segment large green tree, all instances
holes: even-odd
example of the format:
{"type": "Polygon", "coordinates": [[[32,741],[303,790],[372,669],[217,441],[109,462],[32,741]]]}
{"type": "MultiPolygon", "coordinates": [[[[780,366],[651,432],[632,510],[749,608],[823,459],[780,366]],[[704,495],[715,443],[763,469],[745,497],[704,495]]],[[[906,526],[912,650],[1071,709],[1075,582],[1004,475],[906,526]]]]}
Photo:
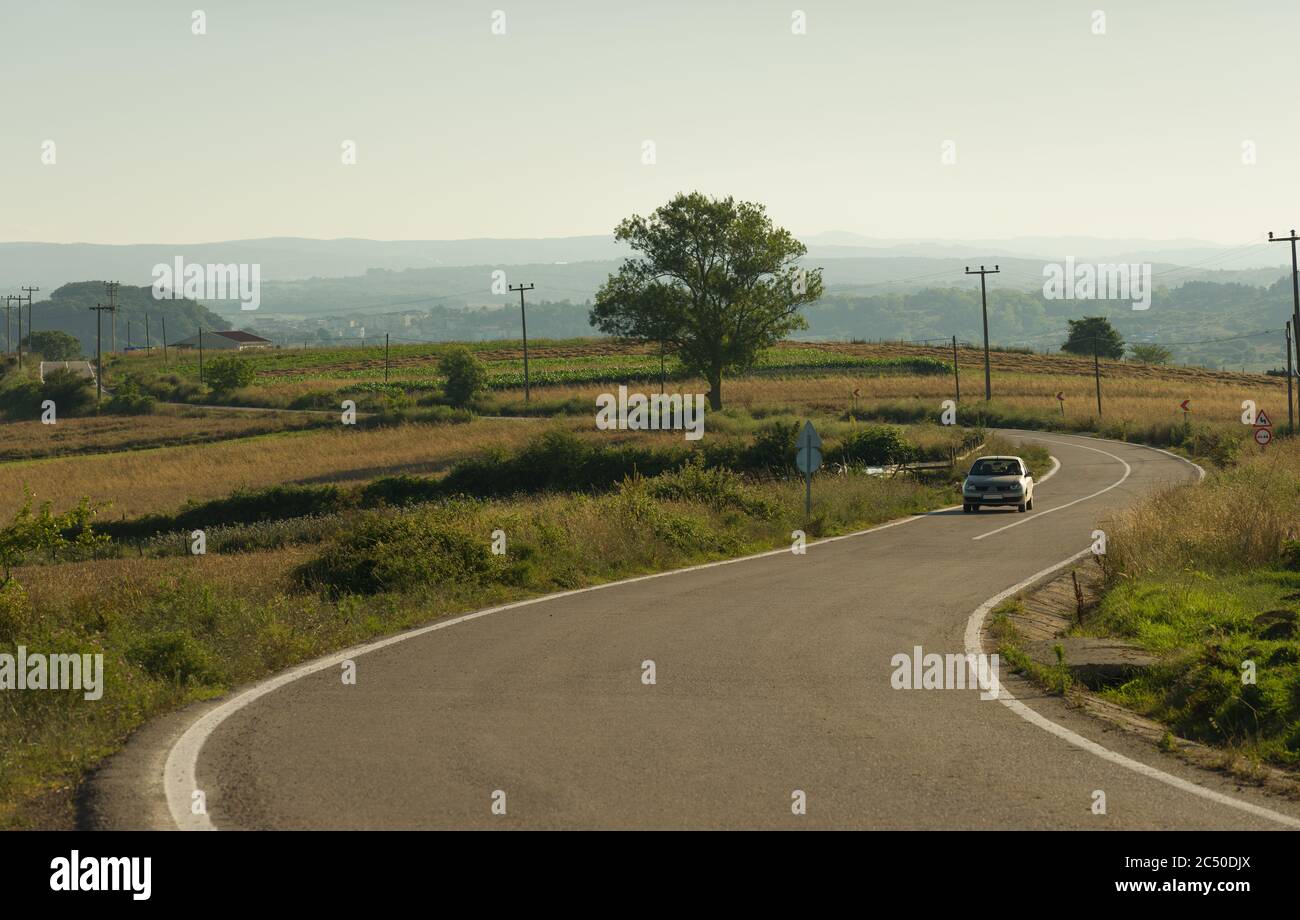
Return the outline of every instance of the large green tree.
{"type": "Polygon", "coordinates": [[[75,337],[60,330],[39,330],[25,337],[23,343],[26,348],[39,354],[48,361],[64,361],[78,359],[82,353],[81,342],[75,337]]]}
{"type": "Polygon", "coordinates": [[[1119,360],[1124,356],[1125,344],[1120,334],[1105,317],[1085,317],[1077,320],[1068,320],[1069,328],[1066,341],[1061,345],[1061,351],[1069,353],[1090,356],[1094,354],[1094,349],[1099,356],[1119,360]]]}
{"type": "Polygon", "coordinates": [[[722,376],[753,366],[760,351],[807,325],[799,310],[802,305],[816,301],[822,293],[821,269],[805,270],[798,265],[807,248],[784,229],[774,227],[762,205],[728,198],[714,199],[697,192],[679,195],[647,217],[633,215],[615,229],[616,240],[628,243],[639,256],[627,259],[599,290],[589,318],[593,326],[610,335],[662,343],[677,356],[687,371],[703,377],[710,386],[709,401],[714,410],[722,408],[722,376]]]}

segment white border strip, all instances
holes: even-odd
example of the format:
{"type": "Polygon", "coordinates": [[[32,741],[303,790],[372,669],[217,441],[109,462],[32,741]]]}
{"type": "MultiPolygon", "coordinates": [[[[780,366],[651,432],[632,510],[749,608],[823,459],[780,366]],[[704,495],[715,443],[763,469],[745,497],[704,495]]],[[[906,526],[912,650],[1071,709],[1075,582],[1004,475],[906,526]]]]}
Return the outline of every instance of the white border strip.
{"type": "MultiPolygon", "coordinates": [[[[1031,517],[1023,518],[1015,522],[974,537],[973,541],[981,540],[1017,526],[1038,520],[1048,514],[1065,509],[1084,501],[1094,498],[1119,486],[1131,475],[1132,469],[1130,465],[1121,458],[1110,452],[1083,445],[1069,445],[1103,454],[1116,460],[1124,466],[1124,474],[1120,479],[1108,486],[1095,492],[1062,505],[1053,507],[1035,514],[1031,517]]],[[[1070,443],[1037,438],[1045,443],[1066,444],[1070,443]]]]}

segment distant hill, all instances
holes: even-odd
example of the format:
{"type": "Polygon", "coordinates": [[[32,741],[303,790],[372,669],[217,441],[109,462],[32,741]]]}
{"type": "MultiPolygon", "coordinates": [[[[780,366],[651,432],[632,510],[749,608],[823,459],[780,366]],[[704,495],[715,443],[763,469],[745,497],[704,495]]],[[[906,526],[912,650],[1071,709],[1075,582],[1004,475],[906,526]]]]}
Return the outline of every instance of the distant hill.
{"type": "Polygon", "coordinates": [[[321,240],[292,238],[274,238],[189,244],[143,244],[135,245],[57,244],[34,242],[0,242],[0,293],[34,284],[48,290],[87,277],[107,278],[134,285],[151,285],[155,264],[172,264],[178,256],[187,262],[230,264],[260,264],[262,280],[290,281],[318,277],[362,276],[370,270],[566,262],[621,259],[628,252],[609,235],[550,239],[415,241],[383,241],[356,239],[321,240]]]}
{"type": "MultiPolygon", "coordinates": [[[[617,263],[631,251],[607,234],[546,239],[396,240],[273,238],[200,243],[119,245],[0,242],[0,294],[33,284],[47,290],[87,278],[109,278],[130,285],[150,285],[154,265],[175,262],[259,264],[263,282],[291,282],[317,278],[365,277],[369,272],[544,265],[617,263]]],[[[837,284],[892,282],[927,271],[940,272],[975,261],[1024,262],[1038,277],[1043,261],[1057,261],[1071,255],[1084,262],[1149,262],[1164,266],[1186,266],[1189,277],[1202,277],[1196,271],[1217,269],[1240,270],[1281,267],[1288,262],[1283,247],[1263,243],[1233,248],[1195,240],[1102,239],[1085,237],[1022,238],[995,240],[906,240],[874,239],[840,231],[804,237],[811,259],[837,264],[837,284]]],[[[454,287],[437,293],[461,290],[454,287]]]]}
{"type": "MultiPolygon", "coordinates": [[[[160,346],[164,318],[168,342],[172,342],[196,334],[199,328],[218,330],[231,328],[227,321],[192,300],[154,300],[151,287],[130,287],[124,284],[118,289],[116,323],[118,348],[122,349],[131,344],[143,346],[146,342],[145,317],[149,318],[152,344],[160,346]]],[[[64,285],[53,291],[47,300],[33,302],[32,319],[35,329],[59,329],[75,336],[81,341],[84,356],[93,356],[96,346],[96,314],[91,308],[98,303],[106,303],[104,282],[100,281],[85,281],[64,285]]],[[[113,315],[105,311],[102,315],[103,350],[108,351],[112,340],[113,315]]]]}

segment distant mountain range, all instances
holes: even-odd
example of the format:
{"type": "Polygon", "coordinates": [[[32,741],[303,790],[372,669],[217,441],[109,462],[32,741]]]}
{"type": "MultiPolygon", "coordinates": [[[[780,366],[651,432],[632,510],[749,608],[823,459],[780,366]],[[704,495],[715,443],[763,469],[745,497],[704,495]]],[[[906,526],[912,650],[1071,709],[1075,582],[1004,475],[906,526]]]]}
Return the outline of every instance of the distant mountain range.
{"type": "MultiPolygon", "coordinates": [[[[125,285],[149,285],[154,266],[183,258],[186,262],[259,264],[263,283],[364,276],[368,273],[446,268],[554,265],[558,263],[615,263],[631,253],[609,235],[539,239],[480,239],[429,241],[386,241],[355,239],[274,238],[186,244],[60,244],[36,242],[0,242],[0,294],[33,284],[49,291],[67,282],[99,278],[118,280],[125,285]]],[[[1289,258],[1283,247],[1260,242],[1246,247],[1229,247],[1193,239],[1155,240],[1078,237],[957,240],[875,239],[839,230],[805,237],[811,259],[822,261],[846,259],[879,260],[878,265],[838,266],[835,283],[895,282],[928,270],[940,273],[965,260],[995,261],[1017,259],[1038,263],[1031,274],[1040,275],[1041,263],[1070,257],[1093,262],[1149,262],[1208,271],[1222,269],[1231,271],[1287,267],[1289,258]]]]}
{"type": "MultiPolygon", "coordinates": [[[[147,313],[159,326],[166,315],[169,341],[202,327],[254,329],[280,341],[326,340],[389,333],[404,339],[484,338],[513,334],[519,296],[504,289],[507,284],[529,283],[530,325],[556,336],[592,334],[584,305],[630,252],[606,235],[550,239],[418,241],[267,239],[184,245],[129,245],[0,243],[0,294],[36,284],[38,328],[65,328],[93,351],[94,321],[89,309],[103,294],[102,278],[121,281],[123,299],[117,331],[137,345],[147,313]],[[258,264],[261,272],[260,309],[243,312],[237,300],[155,301],[149,288],[155,264],[173,265],[176,259],[199,264],[258,264]]],[[[839,231],[807,237],[807,266],[822,268],[827,298],[808,309],[810,339],[976,337],[978,282],[964,273],[967,266],[999,264],[1001,273],[989,277],[991,334],[996,343],[1056,347],[1068,317],[1111,314],[1129,340],[1177,343],[1176,359],[1219,366],[1273,367],[1281,354],[1275,339],[1290,306],[1289,252],[1264,242],[1234,248],[1188,239],[1158,241],[1072,237],[975,241],[879,240],[839,231]],[[1156,299],[1149,312],[1136,312],[1126,303],[1044,300],[1044,267],[1072,255],[1081,263],[1151,263],[1156,299]]]]}

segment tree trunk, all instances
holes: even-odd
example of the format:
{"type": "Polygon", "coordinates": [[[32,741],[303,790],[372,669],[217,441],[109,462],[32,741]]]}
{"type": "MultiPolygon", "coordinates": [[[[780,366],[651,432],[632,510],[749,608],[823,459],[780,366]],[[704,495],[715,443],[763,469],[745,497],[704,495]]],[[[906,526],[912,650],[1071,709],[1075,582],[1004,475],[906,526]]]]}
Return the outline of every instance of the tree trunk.
{"type": "Polygon", "coordinates": [[[711,388],[708,396],[711,410],[718,411],[722,409],[722,396],[721,392],[722,376],[720,371],[715,371],[709,375],[708,381],[711,388]]]}

